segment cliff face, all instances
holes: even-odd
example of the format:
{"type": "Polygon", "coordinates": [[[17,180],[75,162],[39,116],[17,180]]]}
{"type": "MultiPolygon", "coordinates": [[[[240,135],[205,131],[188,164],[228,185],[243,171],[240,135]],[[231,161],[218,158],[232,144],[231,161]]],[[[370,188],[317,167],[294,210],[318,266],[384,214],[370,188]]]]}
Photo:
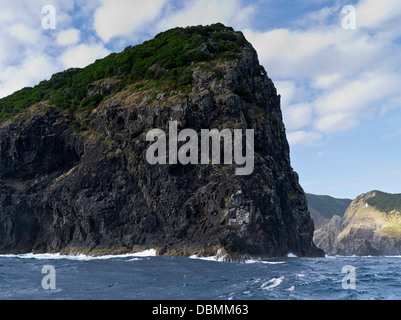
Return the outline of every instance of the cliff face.
{"type": "Polygon", "coordinates": [[[361,256],[401,255],[401,213],[399,204],[401,201],[401,195],[393,195],[385,194],[377,191],[373,191],[366,194],[362,194],[353,201],[347,210],[345,216],[341,218],[337,216],[332,219],[329,224],[315,231],[315,241],[318,247],[322,248],[328,255],[361,256]],[[392,207],[391,202],[395,203],[396,207],[392,207]]]}
{"type": "MultiPolygon", "coordinates": [[[[167,91],[156,84],[144,80],[130,83],[119,77],[104,78],[93,82],[86,89],[87,101],[94,101],[93,97],[99,97],[101,101],[88,111],[71,113],[46,100],[36,103],[13,118],[0,122],[0,253],[53,252],[103,254],[157,248],[159,255],[214,255],[218,251],[232,257],[244,255],[257,256],[281,256],[293,253],[299,256],[322,256],[323,252],[315,247],[312,239],[314,227],[306,206],[305,195],[290,164],[289,152],[280,107],[280,99],[272,82],[259,64],[256,51],[244,40],[230,57],[218,56],[212,48],[217,46],[210,38],[202,48],[202,54],[211,56],[207,62],[190,63],[186,70],[187,80],[181,82],[182,86],[167,91]],[[203,129],[255,129],[255,170],[250,176],[235,176],[236,165],[150,165],[146,159],[146,151],[150,144],[145,138],[150,129],[159,128],[168,133],[169,121],[178,121],[179,130],[189,128],[199,132],[203,129]]],[[[166,68],[154,63],[149,71],[153,75],[166,73],[166,68]]],[[[242,39],[243,35],[224,28],[223,33],[242,39]]],[[[176,29],[178,33],[185,33],[187,29],[176,29]]]]}

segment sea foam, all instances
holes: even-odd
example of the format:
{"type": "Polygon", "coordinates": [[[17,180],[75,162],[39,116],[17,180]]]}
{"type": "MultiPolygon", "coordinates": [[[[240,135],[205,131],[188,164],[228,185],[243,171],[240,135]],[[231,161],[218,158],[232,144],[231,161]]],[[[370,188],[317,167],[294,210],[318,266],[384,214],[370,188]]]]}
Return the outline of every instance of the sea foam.
{"type": "Polygon", "coordinates": [[[0,258],[15,258],[24,259],[47,260],[65,260],[84,261],[99,260],[103,260],[123,258],[128,258],[149,257],[153,257],[157,256],[156,249],[152,249],[141,252],[129,254],[115,255],[93,256],[81,254],[73,255],[49,254],[51,253],[41,254],[33,254],[33,253],[13,255],[12,254],[6,255],[0,255],[0,258]]]}
{"type": "Polygon", "coordinates": [[[269,281],[262,284],[261,288],[266,290],[270,290],[280,285],[284,279],[284,277],[279,277],[281,278],[274,278],[270,280],[269,281]]]}

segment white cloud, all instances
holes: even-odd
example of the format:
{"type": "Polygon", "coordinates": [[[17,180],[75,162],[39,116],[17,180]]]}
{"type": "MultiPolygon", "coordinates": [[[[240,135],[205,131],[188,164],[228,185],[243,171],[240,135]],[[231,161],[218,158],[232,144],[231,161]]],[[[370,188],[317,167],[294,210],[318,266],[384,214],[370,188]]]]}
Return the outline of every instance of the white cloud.
{"type": "Polygon", "coordinates": [[[345,131],[358,125],[365,117],[373,112],[379,113],[383,110],[379,106],[385,101],[400,94],[398,88],[398,84],[401,80],[400,76],[393,74],[371,73],[362,73],[354,79],[348,81],[344,81],[341,85],[331,90],[328,90],[315,100],[315,110],[318,115],[315,122],[315,128],[321,132],[330,134],[345,131]]]}
{"type": "Polygon", "coordinates": [[[59,33],[57,37],[57,43],[62,46],[64,46],[76,44],[80,41],[80,30],[74,29],[76,28],[70,28],[72,29],[65,30],[59,33]]]}
{"type": "Polygon", "coordinates": [[[359,122],[357,118],[354,114],[343,112],[338,112],[334,113],[331,113],[324,116],[318,118],[315,123],[315,128],[319,131],[327,134],[331,134],[347,130],[352,128],[356,126],[359,122]]]}
{"type": "Polygon", "coordinates": [[[159,22],[158,27],[161,31],[167,29],[174,27],[185,27],[195,25],[208,25],[220,22],[228,26],[240,29],[250,26],[251,18],[255,12],[255,7],[251,5],[244,6],[240,0],[227,0],[223,1],[217,0],[191,0],[184,3],[184,7],[178,10],[171,11],[170,15],[165,15],[163,19],[159,22]]]}
{"type": "Polygon", "coordinates": [[[298,131],[294,131],[296,132],[291,132],[287,133],[287,138],[291,147],[299,146],[312,146],[317,145],[321,143],[323,137],[321,133],[316,132],[298,131]]]}
{"type": "Polygon", "coordinates": [[[108,42],[114,37],[138,33],[145,31],[148,23],[153,21],[160,13],[167,1],[168,0],[149,0],[145,1],[141,0],[103,0],[103,5],[96,11],[95,16],[94,26],[98,35],[103,41],[108,42]]]}
{"type": "Polygon", "coordinates": [[[307,126],[311,123],[312,119],[312,115],[313,109],[311,105],[306,103],[300,103],[283,108],[283,116],[285,125],[288,130],[298,130],[303,128],[307,126]]]}
{"type": "Polygon", "coordinates": [[[357,19],[357,28],[379,28],[385,23],[393,19],[399,19],[401,15],[401,2],[392,0],[383,0],[379,1],[375,0],[361,0],[356,7],[357,19]]]}
{"type": "Polygon", "coordinates": [[[275,81],[275,87],[277,88],[277,92],[281,95],[281,103],[282,107],[285,107],[289,105],[293,100],[295,96],[296,90],[296,85],[294,81],[288,81],[275,81]]]}
{"type": "Polygon", "coordinates": [[[81,44],[69,50],[60,57],[60,60],[63,64],[65,68],[80,67],[84,67],[92,63],[97,59],[103,58],[110,53],[109,51],[99,44],[91,45],[81,44]]]}
{"type": "Polygon", "coordinates": [[[23,43],[29,44],[33,44],[38,42],[40,38],[40,35],[38,31],[38,28],[31,28],[26,25],[22,23],[17,24],[13,25],[9,28],[10,35],[20,42],[23,43]]]}
{"type": "Polygon", "coordinates": [[[97,34],[104,42],[108,42],[117,37],[122,37],[135,40],[141,34],[154,34],[175,27],[185,27],[195,25],[205,25],[220,22],[238,29],[248,27],[251,23],[253,14],[255,13],[255,6],[251,5],[243,5],[243,0],[191,0],[183,1],[178,3],[171,0],[150,0],[146,1],[138,0],[102,0],[103,5],[96,11],[95,15],[94,26],[97,34]]]}
{"type": "Polygon", "coordinates": [[[336,35],[329,32],[319,29],[308,31],[284,29],[277,29],[265,32],[255,32],[249,29],[245,30],[244,33],[247,38],[253,45],[258,52],[260,59],[266,66],[270,74],[282,78],[302,78],[317,74],[328,67],[322,63],[322,58],[326,57],[327,51],[334,43],[336,35]]]}
{"type": "Polygon", "coordinates": [[[10,66],[4,69],[0,76],[0,97],[3,97],[9,95],[18,90],[24,87],[29,86],[33,83],[31,82],[37,83],[45,79],[50,75],[56,71],[55,67],[50,63],[51,59],[50,57],[44,56],[37,57],[29,56],[21,65],[17,66],[10,66]]]}
{"type": "Polygon", "coordinates": [[[282,98],[283,114],[287,129],[296,133],[288,133],[294,144],[299,144],[307,133],[310,138],[310,129],[315,130],[311,137],[318,138],[316,133],[329,135],[348,130],[363,123],[367,116],[383,113],[397,107],[401,98],[401,93],[397,84],[401,83],[401,77],[396,70],[400,70],[399,47],[394,41],[401,37],[401,2],[387,0],[383,2],[371,0],[360,0],[356,6],[358,30],[345,30],[341,28],[341,7],[335,4],[309,14],[295,24],[302,27],[276,29],[263,32],[250,29],[245,30],[244,34],[257,50],[261,61],[277,86],[282,98]]]}
{"type": "Polygon", "coordinates": [[[314,79],[313,87],[320,89],[329,89],[341,80],[341,75],[337,73],[335,74],[330,74],[326,75],[318,76],[314,79]]]}
{"type": "Polygon", "coordinates": [[[314,11],[308,14],[295,22],[295,25],[302,27],[305,27],[310,29],[312,27],[324,27],[329,24],[330,24],[330,20],[335,19],[337,15],[337,20],[338,18],[338,12],[340,8],[339,5],[331,3],[331,7],[324,7],[316,11],[314,11]]]}
{"type": "Polygon", "coordinates": [[[0,97],[4,97],[23,87],[37,85],[41,80],[49,79],[52,74],[56,72],[62,71],[62,67],[57,61],[55,57],[59,51],[58,44],[55,36],[58,30],[43,30],[41,25],[42,19],[45,15],[42,12],[42,7],[46,5],[52,5],[56,7],[57,28],[64,27],[68,30],[68,25],[72,23],[72,14],[75,12],[74,7],[74,2],[58,0],[1,0],[0,21],[0,46],[2,49],[0,53],[0,97]]]}

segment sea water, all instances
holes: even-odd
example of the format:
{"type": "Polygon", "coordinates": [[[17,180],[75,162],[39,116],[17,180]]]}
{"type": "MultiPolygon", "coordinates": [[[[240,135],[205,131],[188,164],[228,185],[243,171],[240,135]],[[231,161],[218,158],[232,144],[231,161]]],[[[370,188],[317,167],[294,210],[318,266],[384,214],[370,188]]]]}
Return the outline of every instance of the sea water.
{"type": "Polygon", "coordinates": [[[84,256],[40,255],[8,255],[0,256],[0,300],[7,300],[186,300],[371,300],[401,300],[401,257],[348,257],[298,258],[294,256],[284,258],[248,260],[244,263],[227,263],[211,258],[157,257],[154,249],[140,254],[97,257],[84,256]],[[53,287],[45,286],[47,282],[52,282],[53,287]]]}

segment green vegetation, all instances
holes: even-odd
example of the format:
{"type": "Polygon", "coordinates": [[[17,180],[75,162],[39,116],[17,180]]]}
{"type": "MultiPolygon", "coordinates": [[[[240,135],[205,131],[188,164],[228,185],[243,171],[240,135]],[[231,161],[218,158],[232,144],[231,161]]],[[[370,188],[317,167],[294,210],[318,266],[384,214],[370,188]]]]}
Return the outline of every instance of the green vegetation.
{"type": "Polygon", "coordinates": [[[395,210],[401,212],[401,194],[391,194],[378,191],[374,191],[376,194],[376,196],[367,200],[367,203],[371,206],[375,207],[378,210],[388,214],[395,210]]]}
{"type": "Polygon", "coordinates": [[[401,213],[397,212],[398,213],[392,212],[392,214],[383,212],[372,206],[368,207],[369,208],[364,207],[360,208],[354,216],[353,219],[353,224],[359,227],[366,227],[375,229],[377,225],[383,225],[379,230],[382,235],[385,236],[395,238],[401,238],[401,213]]]}
{"type": "Polygon", "coordinates": [[[254,99],[251,91],[247,86],[243,85],[239,85],[234,89],[234,93],[236,94],[242,98],[246,101],[250,103],[252,103],[254,99]]]}
{"type": "Polygon", "coordinates": [[[210,64],[208,63],[204,63],[206,64],[201,64],[199,68],[200,68],[201,71],[206,72],[213,72],[215,78],[219,79],[220,80],[224,79],[224,73],[221,69],[214,67],[210,64]]]}
{"type": "Polygon", "coordinates": [[[325,218],[330,219],[335,215],[343,217],[346,211],[351,204],[352,200],[348,199],[338,199],[328,196],[315,195],[311,194],[306,194],[308,203],[309,210],[317,212],[325,218]]]}
{"type": "MultiPolygon", "coordinates": [[[[43,81],[33,88],[24,88],[7,97],[0,99],[0,119],[9,119],[32,105],[41,101],[46,101],[73,114],[77,111],[87,111],[97,107],[105,97],[100,94],[89,96],[87,88],[96,81],[111,78],[121,80],[116,91],[120,90],[129,84],[141,83],[141,88],[162,87],[167,91],[191,85],[193,68],[217,59],[238,59],[238,53],[246,42],[244,36],[230,28],[219,23],[208,26],[198,26],[185,28],[175,28],[159,34],[152,40],[147,41],[140,45],[127,47],[124,51],[118,54],[114,53],[103,59],[99,60],[83,69],[76,68],[55,74],[47,81],[43,81]]],[[[241,96],[251,99],[248,91],[241,87],[237,89],[241,96]]],[[[222,72],[217,69],[211,69],[217,77],[223,77],[222,72]]],[[[77,126],[77,130],[84,129],[77,126]]]]}
{"type": "Polygon", "coordinates": [[[252,120],[253,122],[251,115],[246,111],[244,111],[244,115],[247,125],[248,128],[252,128],[252,120]]]}
{"type": "Polygon", "coordinates": [[[401,236],[401,224],[391,224],[387,226],[382,228],[380,231],[382,234],[388,237],[396,238],[400,238],[401,236]]]}

